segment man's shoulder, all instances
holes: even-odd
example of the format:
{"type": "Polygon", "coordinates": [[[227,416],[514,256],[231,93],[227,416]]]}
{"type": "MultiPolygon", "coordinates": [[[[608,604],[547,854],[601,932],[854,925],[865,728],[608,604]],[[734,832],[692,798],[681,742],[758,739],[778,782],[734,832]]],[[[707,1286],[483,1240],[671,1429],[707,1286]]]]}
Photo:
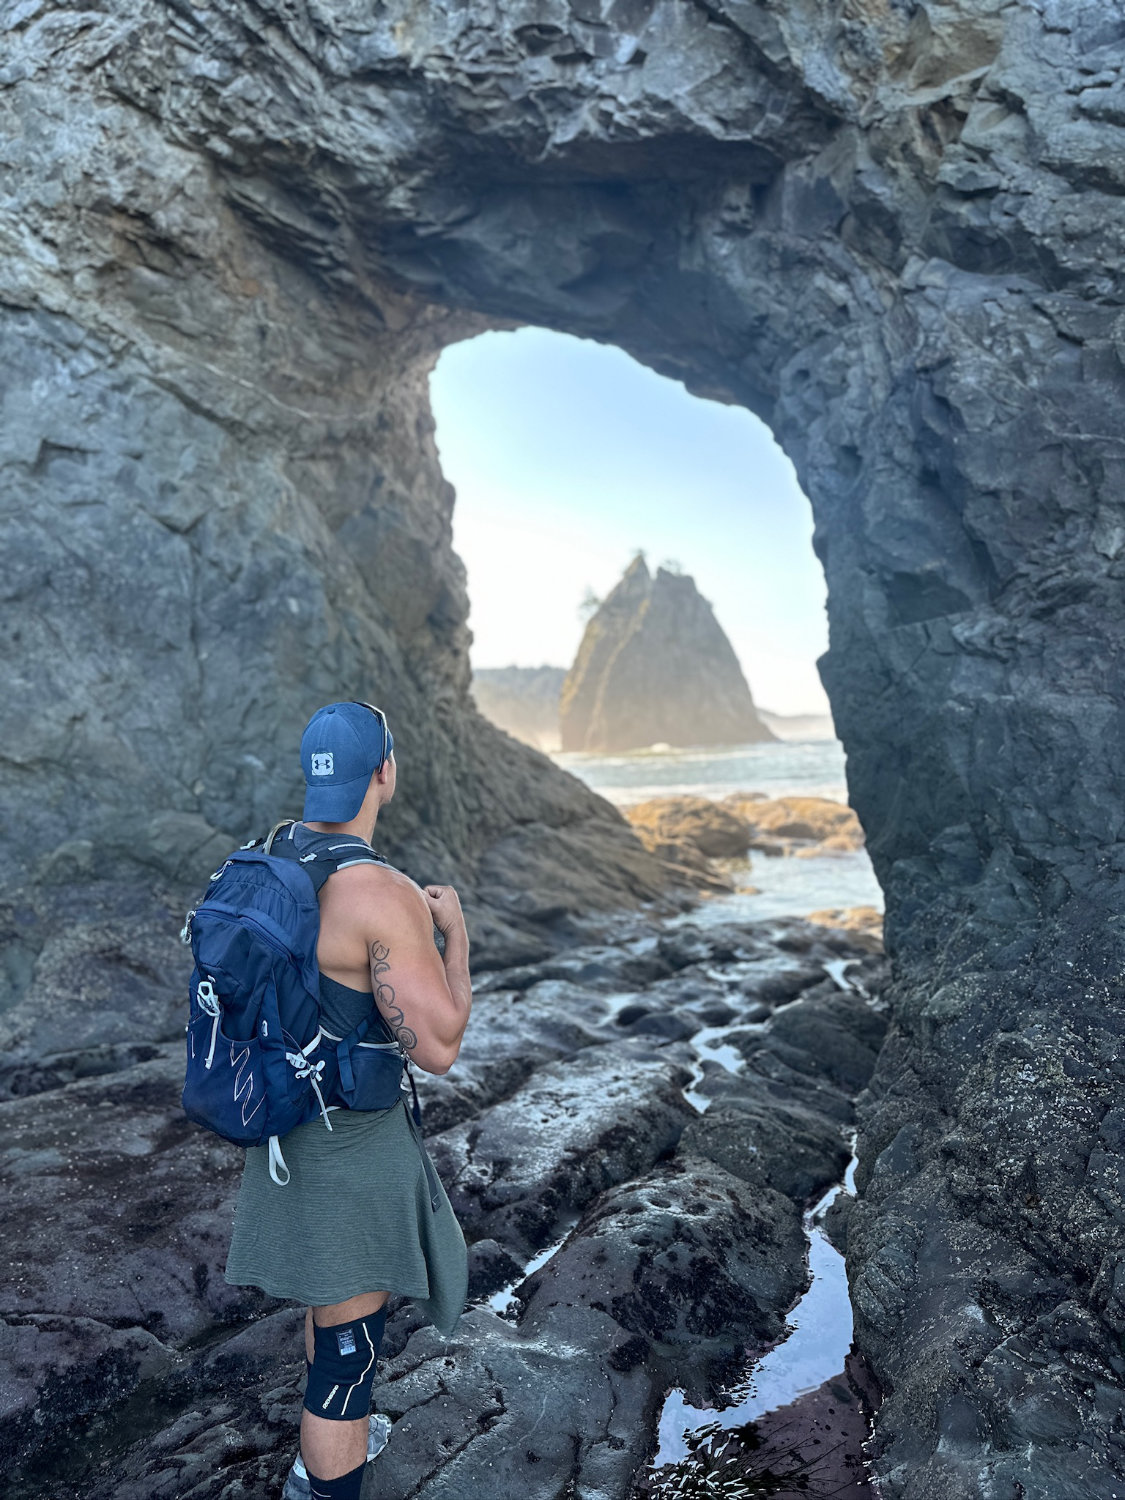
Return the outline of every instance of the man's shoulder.
{"type": "Polygon", "coordinates": [[[378,901],[380,913],[388,916],[399,915],[406,919],[422,914],[428,916],[428,906],[420,887],[408,876],[389,864],[361,861],[337,870],[330,880],[334,898],[345,898],[349,905],[368,907],[372,901],[378,901]]]}

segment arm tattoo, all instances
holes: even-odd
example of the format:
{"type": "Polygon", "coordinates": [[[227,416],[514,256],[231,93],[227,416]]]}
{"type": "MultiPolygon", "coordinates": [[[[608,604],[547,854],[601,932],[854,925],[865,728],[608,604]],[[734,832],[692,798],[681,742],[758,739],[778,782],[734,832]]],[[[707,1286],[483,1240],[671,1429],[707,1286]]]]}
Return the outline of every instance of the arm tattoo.
{"type": "Polygon", "coordinates": [[[386,1019],[403,1050],[409,1053],[417,1046],[417,1034],[405,1024],[404,1012],[396,1001],[394,987],[379,977],[389,969],[389,946],[375,941],[370,948],[373,991],[376,1005],[386,1019]]]}

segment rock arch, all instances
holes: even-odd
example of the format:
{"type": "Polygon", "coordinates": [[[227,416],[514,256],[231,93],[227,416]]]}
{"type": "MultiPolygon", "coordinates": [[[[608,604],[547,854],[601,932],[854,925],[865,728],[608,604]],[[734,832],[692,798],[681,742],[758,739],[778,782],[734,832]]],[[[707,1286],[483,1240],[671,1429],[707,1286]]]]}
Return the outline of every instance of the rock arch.
{"type": "Polygon", "coordinates": [[[295,793],[285,755],[311,701],[371,680],[385,692],[414,781],[395,835],[402,856],[473,883],[498,926],[592,894],[554,889],[564,868],[589,863],[604,902],[653,891],[655,875],[601,805],[484,726],[467,705],[466,604],[426,402],[426,372],[443,344],[480,328],[529,321],[612,342],[702,394],[747,404],[772,424],[812,500],[829,585],[831,645],[823,670],[848,755],[851,792],[887,895],[895,1025],[866,1106],[860,1200],[848,1230],[858,1337],[887,1391],[877,1448],[888,1495],[1105,1495],[1125,1471],[1117,1430],[1125,1323],[1125,1136],[1120,1119],[1122,442],[1118,415],[1125,382],[1120,55],[1125,26],[1094,0],[910,0],[490,0],[174,5],[150,3],[94,12],[14,6],[0,88],[8,164],[3,214],[4,629],[12,675],[1,711],[0,801],[16,866],[45,879],[59,866],[125,871],[141,858],[173,880],[295,793]],[[524,869],[522,906],[505,910],[500,870],[524,869]]]}

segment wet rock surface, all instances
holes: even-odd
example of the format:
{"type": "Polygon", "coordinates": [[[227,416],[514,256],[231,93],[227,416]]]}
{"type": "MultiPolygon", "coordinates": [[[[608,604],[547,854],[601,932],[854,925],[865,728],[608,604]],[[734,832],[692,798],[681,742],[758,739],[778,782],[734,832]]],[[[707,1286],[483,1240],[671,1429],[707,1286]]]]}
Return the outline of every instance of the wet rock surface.
{"type": "Polygon", "coordinates": [[[636,1490],[636,1500],[675,1500],[681,1496],[704,1494],[736,1497],[774,1497],[778,1500],[818,1500],[876,1500],[870,1479],[870,1464],[863,1450],[879,1396],[861,1362],[852,1354],[840,1375],[788,1405],[734,1429],[712,1428],[699,1432],[686,1461],[644,1476],[636,1490]]]}
{"type": "Polygon", "coordinates": [[[533,1310],[532,1322],[551,1307],[589,1306],[609,1314],[625,1331],[639,1335],[666,1357],[669,1377],[692,1388],[705,1387],[708,1364],[718,1360],[721,1371],[742,1351],[760,1351],[781,1337],[784,1321],[780,1311],[792,1305],[805,1287],[804,1248],[797,1202],[781,1193],[748,1184],[703,1155],[680,1149],[671,1163],[603,1195],[575,1228],[571,1239],[519,1289],[518,1298],[533,1310]]]}
{"type": "MultiPolygon", "coordinates": [[[[835,934],[795,920],[709,929],[636,917],[613,933],[483,977],[462,1059],[447,1078],[421,1078],[427,1142],[470,1240],[471,1304],[453,1337],[442,1339],[405,1299],[394,1300],[374,1399],[396,1421],[391,1442],[367,1482],[380,1499],[630,1494],[653,1451],[656,1415],[670,1385],[709,1399],[778,1337],[808,1278],[801,1210],[843,1171],[854,1105],[883,1017],[878,1003],[831,980],[878,987],[883,963],[835,934]],[[776,1026],[786,1075],[763,1060],[776,1026]],[[792,1150],[793,1117],[805,1122],[799,1151],[792,1150]]],[[[178,1111],[182,1042],[151,1041],[145,1060],[102,1051],[92,1075],[61,1079],[45,1070],[0,1104],[0,1232],[13,1252],[0,1289],[0,1455],[30,1500],[275,1500],[294,1453],[303,1379],[301,1310],[225,1284],[222,1274],[242,1154],[191,1126],[178,1111]]],[[[160,998],[185,977],[158,965],[148,980],[157,1028],[160,998]]],[[[67,937],[67,952],[104,952],[85,926],[67,937]]]]}

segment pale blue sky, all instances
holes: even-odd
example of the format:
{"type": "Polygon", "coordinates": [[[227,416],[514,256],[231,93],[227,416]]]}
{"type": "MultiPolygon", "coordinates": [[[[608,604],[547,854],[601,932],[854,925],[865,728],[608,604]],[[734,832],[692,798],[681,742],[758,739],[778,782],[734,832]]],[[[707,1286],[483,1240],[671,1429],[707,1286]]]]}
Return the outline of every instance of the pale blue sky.
{"type": "Polygon", "coordinates": [[[694,578],[731,640],[758,704],[781,714],[828,711],[814,662],[827,646],[823,574],[811,548],[811,512],[790,465],[765,425],[745,410],[701,400],[614,348],[534,328],[490,333],[445,349],[431,381],[442,469],[455,487],[454,543],[468,570],[474,667],[570,665],[583,631],[579,605],[586,588],[604,596],[640,547],[652,567],[672,557],[694,578]]]}

